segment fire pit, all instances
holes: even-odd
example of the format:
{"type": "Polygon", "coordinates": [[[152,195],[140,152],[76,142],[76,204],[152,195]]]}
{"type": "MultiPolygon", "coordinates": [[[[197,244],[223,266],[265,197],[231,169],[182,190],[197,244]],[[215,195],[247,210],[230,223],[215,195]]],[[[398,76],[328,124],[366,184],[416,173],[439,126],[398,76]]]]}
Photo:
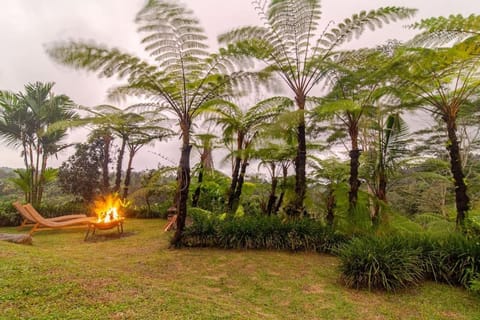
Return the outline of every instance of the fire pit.
{"type": "Polygon", "coordinates": [[[88,223],[88,228],[84,240],[86,241],[89,237],[94,237],[97,230],[106,230],[111,229],[117,227],[118,233],[121,234],[123,233],[123,223],[125,219],[124,217],[120,216],[119,212],[120,208],[124,206],[121,200],[118,196],[114,195],[109,195],[104,198],[95,201],[94,206],[94,210],[97,215],[97,220],[88,223]]]}
{"type": "Polygon", "coordinates": [[[123,225],[124,219],[123,217],[116,220],[109,222],[99,222],[97,221],[88,223],[88,228],[84,239],[85,241],[90,237],[88,236],[94,237],[97,229],[100,230],[106,230],[111,229],[115,227],[117,227],[118,232],[119,234],[123,234],[123,225]]]}

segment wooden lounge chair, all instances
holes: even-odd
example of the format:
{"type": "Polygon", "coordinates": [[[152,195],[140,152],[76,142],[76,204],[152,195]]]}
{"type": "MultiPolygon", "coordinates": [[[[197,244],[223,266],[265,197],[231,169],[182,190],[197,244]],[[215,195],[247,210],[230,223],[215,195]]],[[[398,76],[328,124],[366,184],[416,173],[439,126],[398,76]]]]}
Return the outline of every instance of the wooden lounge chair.
{"type": "MultiPolygon", "coordinates": [[[[17,201],[11,204],[15,207],[22,217],[22,222],[20,226],[18,227],[19,229],[23,227],[28,226],[34,225],[37,223],[29,213],[20,202],[17,201]]],[[[50,218],[44,218],[50,221],[58,222],[81,218],[85,218],[88,217],[84,214],[69,214],[71,215],[66,215],[50,218]]]]}
{"type": "Polygon", "coordinates": [[[61,221],[52,221],[41,216],[31,204],[27,204],[23,206],[28,213],[34,220],[36,222],[34,226],[29,233],[31,236],[33,233],[41,228],[41,230],[50,229],[64,229],[76,227],[82,227],[86,228],[89,224],[96,221],[96,217],[89,217],[77,218],[61,221]]]}

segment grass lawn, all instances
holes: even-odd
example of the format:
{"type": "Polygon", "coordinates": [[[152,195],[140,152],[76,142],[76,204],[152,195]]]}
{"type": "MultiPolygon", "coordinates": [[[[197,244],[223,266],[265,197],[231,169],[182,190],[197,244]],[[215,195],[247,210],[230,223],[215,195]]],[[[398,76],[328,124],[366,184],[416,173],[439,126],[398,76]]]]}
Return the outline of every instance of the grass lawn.
{"type": "MultiPolygon", "coordinates": [[[[462,289],[433,283],[426,283],[421,286],[394,294],[345,289],[339,282],[338,261],[335,257],[320,254],[256,251],[232,251],[205,249],[168,250],[169,234],[162,231],[165,220],[140,220],[130,219],[125,222],[126,236],[119,239],[108,234],[114,231],[100,231],[97,241],[83,242],[85,230],[42,231],[34,234],[34,246],[19,245],[0,241],[0,319],[480,319],[480,299],[462,289]]],[[[0,228],[0,233],[18,232],[15,228],[0,228]]]]}

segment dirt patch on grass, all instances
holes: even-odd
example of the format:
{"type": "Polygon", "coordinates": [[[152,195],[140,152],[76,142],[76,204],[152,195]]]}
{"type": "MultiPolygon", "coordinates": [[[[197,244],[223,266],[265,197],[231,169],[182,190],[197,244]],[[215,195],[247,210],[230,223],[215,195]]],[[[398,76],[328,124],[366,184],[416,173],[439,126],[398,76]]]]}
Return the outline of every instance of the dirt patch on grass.
{"type": "Polygon", "coordinates": [[[311,285],[307,285],[303,287],[303,292],[307,293],[308,294],[321,294],[325,293],[325,289],[323,285],[319,284],[313,284],[311,285]]]}

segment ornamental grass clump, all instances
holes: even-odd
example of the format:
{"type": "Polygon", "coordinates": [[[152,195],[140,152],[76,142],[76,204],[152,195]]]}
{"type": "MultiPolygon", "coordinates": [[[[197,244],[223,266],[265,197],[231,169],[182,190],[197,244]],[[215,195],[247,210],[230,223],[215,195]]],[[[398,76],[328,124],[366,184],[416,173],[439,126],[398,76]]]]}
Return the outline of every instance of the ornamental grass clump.
{"type": "Polygon", "coordinates": [[[430,251],[423,254],[429,259],[431,268],[426,270],[431,272],[430,276],[436,281],[445,282],[454,285],[468,286],[478,272],[480,272],[480,240],[476,239],[469,239],[460,234],[453,234],[444,238],[434,239],[430,251]]]}
{"type": "Polygon", "coordinates": [[[370,290],[375,289],[383,289],[389,291],[393,291],[417,284],[423,279],[423,270],[421,260],[421,249],[411,247],[405,238],[397,237],[382,238],[378,237],[366,237],[364,238],[356,238],[349,243],[341,247],[337,252],[341,261],[340,269],[342,273],[342,279],[346,286],[359,289],[366,288],[370,290]]]}
{"type": "Polygon", "coordinates": [[[346,237],[342,236],[321,223],[310,219],[283,220],[276,216],[248,215],[236,217],[226,217],[198,211],[192,214],[193,224],[185,229],[183,244],[187,246],[213,246],[228,249],[265,249],[299,251],[330,252],[340,244],[346,242],[346,237]]]}
{"type": "Polygon", "coordinates": [[[218,217],[209,211],[198,208],[189,208],[189,215],[192,219],[192,223],[185,229],[182,241],[183,245],[191,247],[211,247],[217,245],[216,228],[219,221],[218,217]]]}

